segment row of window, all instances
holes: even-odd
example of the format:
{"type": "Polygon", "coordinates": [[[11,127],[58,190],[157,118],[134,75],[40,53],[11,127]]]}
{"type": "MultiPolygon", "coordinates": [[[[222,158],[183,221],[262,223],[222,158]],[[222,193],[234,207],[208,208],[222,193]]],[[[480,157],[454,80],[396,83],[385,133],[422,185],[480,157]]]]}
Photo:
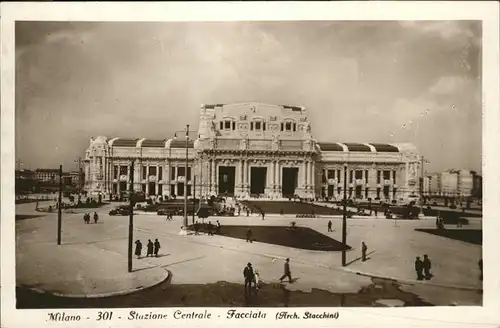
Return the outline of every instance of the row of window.
{"type": "MultiPolygon", "coordinates": [[[[159,184],[157,190],[155,182],[150,183],[141,185],[141,191],[146,194],[151,195],[155,195],[162,194],[163,186],[162,184],[159,184]]],[[[171,196],[184,196],[184,187],[185,189],[184,183],[177,183],[177,194],[175,188],[176,184],[171,184],[170,193],[171,196]]],[[[128,184],[123,181],[121,182],[113,184],[112,189],[114,194],[118,194],[118,186],[120,191],[128,190],[128,184]]],[[[192,186],[187,184],[187,196],[191,196],[191,190],[192,186]]]]}
{"type": "MultiPolygon", "coordinates": [[[[157,166],[150,166],[148,175],[148,167],[144,166],[142,169],[142,179],[147,179],[148,176],[157,176],[157,166]]],[[[176,177],[181,177],[185,176],[185,167],[176,167],[172,167],[171,174],[171,179],[175,181],[176,177]]],[[[114,179],[118,179],[118,171],[120,175],[128,175],[128,166],[114,166],[114,179]]],[[[158,172],[158,179],[161,180],[163,179],[163,170],[160,169],[158,172]]],[[[188,167],[187,174],[187,179],[190,180],[191,178],[191,167],[188,167]]]]}
{"type": "MultiPolygon", "coordinates": [[[[354,191],[354,193],[356,198],[361,198],[362,196],[362,191],[361,186],[357,186],[356,188],[352,188],[352,187],[347,190],[349,198],[350,197],[352,197],[354,191]]],[[[384,198],[389,198],[390,192],[389,186],[384,186],[382,190],[382,188],[377,188],[376,191],[376,198],[380,198],[382,192],[384,196],[384,198]]],[[[334,196],[334,186],[330,185],[327,189],[327,196],[330,197],[334,196]]],[[[364,193],[364,197],[367,198],[369,197],[369,188],[365,188],[364,193]]],[[[394,199],[396,197],[397,189],[398,188],[394,188],[392,191],[393,197],[394,199]]],[[[337,195],[341,195],[342,191],[342,187],[338,187],[337,190],[337,195]]]]}
{"type": "MultiPolygon", "coordinates": [[[[254,121],[250,122],[250,130],[253,131],[266,131],[267,125],[267,123],[262,121],[254,121]]],[[[219,122],[219,126],[220,130],[236,130],[236,121],[226,120],[225,121],[221,121],[219,122]]],[[[293,122],[282,122],[280,126],[281,127],[281,131],[291,132],[295,132],[297,129],[297,124],[293,122]]]]}
{"type": "MultiPolygon", "coordinates": [[[[380,184],[381,182],[381,177],[383,177],[383,180],[391,180],[391,173],[392,171],[393,183],[396,184],[396,171],[384,170],[385,171],[377,170],[377,183],[380,184]]],[[[341,174],[341,170],[324,170],[322,182],[326,183],[328,179],[332,179],[340,181],[341,174]]],[[[359,180],[363,180],[363,170],[353,170],[355,171],[349,170],[349,183],[353,183],[353,179],[359,180]]],[[[364,170],[365,173],[364,176],[365,183],[368,183],[369,172],[368,170],[364,170]]]]}

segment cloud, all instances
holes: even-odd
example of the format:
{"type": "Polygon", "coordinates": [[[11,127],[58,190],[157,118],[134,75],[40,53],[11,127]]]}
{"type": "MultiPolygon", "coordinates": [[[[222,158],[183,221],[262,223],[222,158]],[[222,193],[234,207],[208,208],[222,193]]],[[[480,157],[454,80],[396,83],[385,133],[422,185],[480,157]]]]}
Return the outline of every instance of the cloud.
{"type": "MultiPolygon", "coordinates": [[[[480,143],[481,128],[475,123],[480,115],[480,46],[471,41],[468,46],[461,39],[478,40],[478,27],[471,23],[448,23],[441,26],[448,31],[443,34],[434,22],[398,23],[394,22],[218,22],[172,23],[119,23],[25,24],[21,30],[16,51],[20,54],[16,63],[16,129],[19,157],[34,167],[56,165],[60,160],[71,163],[87,146],[89,136],[95,135],[166,138],[179,126],[197,123],[200,103],[227,103],[249,101],[306,106],[317,139],[336,141],[409,141],[417,143],[425,155],[440,156],[441,148],[436,151],[426,137],[447,138],[452,135],[459,142],[465,142],[459,132],[467,129],[470,139],[480,143]],[[52,149],[57,144],[59,157],[49,159],[41,149],[52,149]],[[448,123],[453,104],[457,112],[454,126],[448,123]],[[415,133],[415,124],[406,129],[400,128],[411,120],[419,123],[419,132],[415,133]],[[431,127],[447,126],[447,136],[431,127]],[[427,109],[433,111],[424,118],[419,114],[427,109]],[[68,145],[61,144],[61,140],[69,140],[68,145]],[[389,135],[397,130],[392,139],[389,135]]],[[[480,158],[480,153],[470,153],[469,157],[480,158]]]]}

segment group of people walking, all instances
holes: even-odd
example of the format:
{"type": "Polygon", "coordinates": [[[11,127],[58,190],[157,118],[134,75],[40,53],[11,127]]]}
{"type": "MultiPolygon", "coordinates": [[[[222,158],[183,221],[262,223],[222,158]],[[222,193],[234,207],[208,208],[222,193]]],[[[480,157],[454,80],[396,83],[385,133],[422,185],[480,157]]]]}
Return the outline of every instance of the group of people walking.
{"type": "MultiPolygon", "coordinates": [[[[89,213],[85,213],[83,217],[83,219],[85,224],[89,224],[91,219],[91,217],[89,213]]],[[[97,213],[95,211],[93,215],[94,223],[96,224],[98,223],[99,217],[97,213]]]]}
{"type": "MultiPolygon", "coordinates": [[[[251,293],[252,289],[259,290],[260,284],[263,282],[258,271],[254,269],[251,263],[248,263],[246,267],[244,268],[243,273],[244,278],[245,282],[245,293],[251,293]]],[[[283,275],[279,279],[281,284],[286,277],[289,283],[293,283],[290,267],[290,258],[286,258],[284,265],[284,271],[283,275]]]]}
{"type": "MultiPolygon", "coordinates": [[[[154,243],[149,239],[148,238],[147,248],[147,252],[146,257],[153,257],[153,253],[155,257],[158,257],[158,254],[161,246],[159,241],[156,238],[154,243]]],[[[136,240],[135,243],[135,254],[139,260],[140,256],[141,257],[142,252],[142,248],[143,246],[140,240],[136,240]]]]}
{"type": "Polygon", "coordinates": [[[418,255],[416,258],[415,263],[415,268],[417,276],[417,280],[429,280],[433,277],[430,271],[431,269],[431,262],[427,254],[425,254],[424,257],[423,262],[418,255]]]}

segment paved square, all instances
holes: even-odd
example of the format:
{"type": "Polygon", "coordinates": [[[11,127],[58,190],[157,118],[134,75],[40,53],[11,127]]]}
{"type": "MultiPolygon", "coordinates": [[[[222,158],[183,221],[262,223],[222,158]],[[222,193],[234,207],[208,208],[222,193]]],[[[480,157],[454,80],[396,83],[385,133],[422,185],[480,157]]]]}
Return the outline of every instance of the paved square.
{"type": "MultiPolygon", "coordinates": [[[[481,247],[463,242],[416,231],[415,228],[432,228],[435,220],[395,221],[378,218],[348,219],[348,244],[354,248],[347,253],[348,267],[341,268],[341,253],[303,250],[256,242],[247,244],[244,240],[220,236],[196,235],[183,236],[179,234],[182,218],[175,216],[173,222],[155,214],[139,214],[134,217],[134,240],[140,239],[144,246],[148,240],[158,238],[162,246],[159,258],[133,259],[134,273],[127,273],[127,251],[128,217],[106,215],[111,206],[98,209],[100,216],[99,224],[83,224],[82,213],[63,213],[62,246],[56,246],[56,232],[57,214],[53,213],[41,218],[28,219],[16,222],[17,244],[17,284],[68,295],[78,295],[88,293],[97,295],[116,292],[131,291],[157,283],[164,279],[166,270],[172,273],[171,284],[201,284],[222,281],[242,283],[242,271],[247,262],[251,262],[265,282],[277,282],[282,273],[284,258],[290,258],[292,274],[297,280],[295,284],[285,285],[287,289],[307,291],[316,288],[338,293],[355,292],[371,283],[370,276],[390,277],[403,283],[403,288],[416,294],[433,304],[448,305],[454,302],[460,304],[481,304],[481,298],[477,291],[481,286],[478,276],[477,262],[481,255],[481,247]],[[432,262],[433,279],[429,281],[417,282],[414,269],[414,258],[428,254],[432,262]],[[369,259],[365,262],[360,261],[360,245],[363,240],[368,246],[369,259]]],[[[218,219],[222,225],[288,225],[293,220],[300,226],[309,227],[341,241],[341,218],[329,218],[297,219],[293,217],[269,215],[263,221],[259,216],[243,217],[214,217],[209,219],[214,223],[218,219]],[[327,222],[332,219],[334,232],[327,233],[327,222]]],[[[32,214],[32,204],[17,205],[17,214],[32,214]]],[[[481,229],[480,219],[472,221],[468,228],[481,229]]]]}

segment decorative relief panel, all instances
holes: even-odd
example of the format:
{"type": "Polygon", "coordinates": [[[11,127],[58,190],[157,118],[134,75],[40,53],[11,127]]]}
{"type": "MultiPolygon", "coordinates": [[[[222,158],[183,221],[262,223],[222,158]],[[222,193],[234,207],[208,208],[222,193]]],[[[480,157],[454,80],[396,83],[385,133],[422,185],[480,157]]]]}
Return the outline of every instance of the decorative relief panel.
{"type": "Polygon", "coordinates": [[[269,125],[269,130],[275,132],[273,131],[278,131],[279,129],[279,125],[277,124],[269,124],[268,127],[269,125]]]}
{"type": "Polygon", "coordinates": [[[253,150],[271,150],[271,141],[267,140],[250,140],[249,148],[253,150]]]}
{"type": "Polygon", "coordinates": [[[301,150],[302,148],[302,141],[298,140],[282,140],[281,143],[281,149],[286,150],[301,150]]]}
{"type": "Polygon", "coordinates": [[[241,121],[246,121],[247,119],[247,115],[240,115],[240,117],[239,117],[241,121]]]}
{"type": "Polygon", "coordinates": [[[277,116],[270,116],[270,121],[277,121],[277,116]]]}
{"type": "Polygon", "coordinates": [[[238,123],[238,130],[248,130],[249,128],[248,123],[238,123]]]}
{"type": "Polygon", "coordinates": [[[217,148],[220,149],[238,149],[240,145],[240,140],[234,139],[221,139],[217,140],[217,148]]]}

